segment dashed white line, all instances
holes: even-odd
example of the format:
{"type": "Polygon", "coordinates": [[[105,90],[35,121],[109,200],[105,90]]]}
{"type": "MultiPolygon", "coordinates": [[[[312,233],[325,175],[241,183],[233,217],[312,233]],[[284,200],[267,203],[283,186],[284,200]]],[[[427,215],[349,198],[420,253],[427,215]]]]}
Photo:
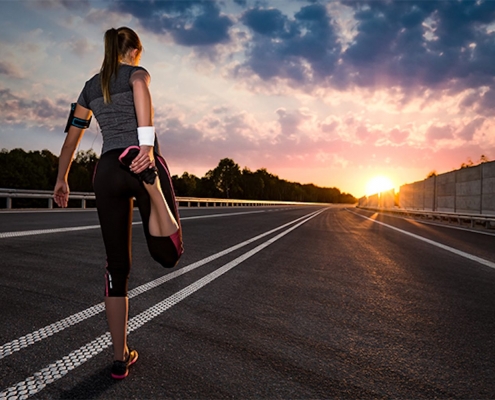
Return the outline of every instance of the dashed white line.
{"type": "MultiPolygon", "coordinates": [[[[47,326],[4,344],[0,346],[0,360],[35,343],[47,338],[98,314],[105,309],[103,301],[102,302],[47,326]]],[[[315,213],[312,213],[270,230],[210,256],[147,283],[133,289],[129,291],[128,297],[132,298],[152,289],[210,262],[245,246],[277,231],[285,228],[315,213]]]]}
{"type": "MultiPolygon", "coordinates": [[[[80,231],[100,228],[100,225],[90,225],[86,226],[73,227],[57,228],[50,229],[30,230],[24,231],[2,232],[0,234],[0,239],[18,237],[22,237],[27,236],[48,234],[57,233],[62,233],[80,231]]],[[[258,213],[269,212],[266,210],[249,211],[231,213],[213,214],[203,216],[199,216],[181,217],[181,221],[188,220],[232,216],[258,213]]],[[[134,225],[139,225],[143,223],[139,222],[140,221],[131,223],[134,225]]]]}
{"type": "MultiPolygon", "coordinates": [[[[0,399],[7,399],[11,398],[20,399],[26,399],[39,392],[48,385],[65,376],[68,372],[81,365],[98,354],[111,345],[110,336],[108,332],[65,356],[61,359],[47,366],[26,379],[6,389],[0,393],[0,399]]],[[[240,256],[169,297],[153,306],[129,320],[129,332],[136,330],[159,315],[208,284],[262,250],[277,241],[303,224],[315,217],[326,209],[323,209],[310,214],[302,220],[281,233],[240,256]]]]}

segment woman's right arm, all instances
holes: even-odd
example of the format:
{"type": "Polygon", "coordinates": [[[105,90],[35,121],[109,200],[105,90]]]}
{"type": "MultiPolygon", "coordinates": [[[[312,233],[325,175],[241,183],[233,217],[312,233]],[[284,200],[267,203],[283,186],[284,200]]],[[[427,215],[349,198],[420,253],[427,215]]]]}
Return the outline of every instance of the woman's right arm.
{"type": "MultiPolygon", "coordinates": [[[[143,127],[153,127],[153,109],[151,96],[149,88],[150,81],[150,77],[147,71],[142,70],[138,70],[131,75],[130,80],[130,84],[133,90],[133,96],[137,120],[138,128],[143,127]]],[[[154,165],[154,151],[153,144],[144,145],[140,143],[140,151],[131,164],[131,170],[137,174],[154,165]]]]}
{"type": "MultiPolygon", "coordinates": [[[[54,200],[59,207],[67,207],[69,195],[68,176],[70,168],[74,155],[76,149],[83,136],[85,129],[75,127],[71,125],[68,131],[60,153],[57,179],[54,191],[54,200]]],[[[91,117],[92,113],[90,110],[77,104],[74,113],[75,117],[87,120],[91,117]]]]}

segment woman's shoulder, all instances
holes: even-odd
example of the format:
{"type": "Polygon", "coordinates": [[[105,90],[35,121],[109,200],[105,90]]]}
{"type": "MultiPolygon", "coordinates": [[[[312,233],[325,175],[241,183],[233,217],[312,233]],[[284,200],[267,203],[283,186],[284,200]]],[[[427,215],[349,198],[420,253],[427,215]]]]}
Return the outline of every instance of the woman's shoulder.
{"type": "Polygon", "coordinates": [[[91,86],[97,84],[99,85],[100,81],[99,77],[99,73],[98,73],[94,75],[89,79],[85,82],[85,87],[91,86]]]}
{"type": "Polygon", "coordinates": [[[132,86],[136,79],[143,79],[149,83],[149,82],[151,78],[149,73],[144,67],[138,66],[130,66],[128,77],[129,84],[132,86]]]}
{"type": "Polygon", "coordinates": [[[124,64],[123,63],[120,67],[120,70],[122,70],[131,75],[135,72],[139,71],[143,71],[149,74],[149,73],[144,67],[140,66],[136,66],[124,64]]]}

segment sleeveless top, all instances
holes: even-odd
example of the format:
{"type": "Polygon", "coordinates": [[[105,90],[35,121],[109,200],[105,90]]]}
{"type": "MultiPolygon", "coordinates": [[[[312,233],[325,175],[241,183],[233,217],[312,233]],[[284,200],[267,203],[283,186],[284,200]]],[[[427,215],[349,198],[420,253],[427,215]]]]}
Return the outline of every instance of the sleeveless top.
{"type": "Polygon", "coordinates": [[[123,149],[133,145],[138,145],[137,128],[137,119],[134,104],[133,93],[132,88],[129,82],[132,73],[139,70],[147,71],[141,67],[121,64],[116,77],[111,78],[109,87],[111,96],[111,103],[105,105],[101,88],[99,73],[87,81],[77,101],[78,104],[92,111],[100,127],[103,139],[102,154],[115,149],[123,149]]]}

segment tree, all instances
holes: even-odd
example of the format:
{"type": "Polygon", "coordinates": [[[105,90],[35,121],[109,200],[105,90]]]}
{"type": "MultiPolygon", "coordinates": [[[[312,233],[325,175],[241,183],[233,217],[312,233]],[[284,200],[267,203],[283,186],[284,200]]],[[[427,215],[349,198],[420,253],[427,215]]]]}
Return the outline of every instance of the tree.
{"type": "Polygon", "coordinates": [[[207,172],[206,177],[211,180],[220,193],[226,198],[240,194],[241,190],[239,183],[241,175],[241,171],[239,165],[235,163],[232,159],[225,158],[221,160],[216,168],[207,172]]]}
{"type": "Polygon", "coordinates": [[[99,159],[95,152],[91,149],[86,151],[78,151],[72,163],[69,173],[68,181],[71,191],[89,192],[93,191],[93,178],[95,169],[99,159]]]}
{"type": "MultiPolygon", "coordinates": [[[[248,199],[253,200],[271,200],[332,203],[354,203],[356,200],[351,194],[341,193],[339,189],[319,187],[313,184],[301,184],[284,180],[262,168],[252,172],[246,167],[241,171],[238,165],[231,159],[223,158],[216,168],[207,172],[205,176],[201,179],[185,171],[181,177],[174,175],[172,179],[177,196],[248,199]]],[[[55,184],[58,167],[58,157],[47,150],[26,152],[22,149],[14,149],[10,151],[3,148],[0,152],[0,187],[7,188],[52,190],[55,184]]],[[[95,169],[98,162],[98,157],[93,150],[78,151],[72,164],[69,176],[69,185],[72,191],[78,191],[89,192],[93,191],[92,181],[95,169]]],[[[32,206],[31,202],[37,201],[30,199],[22,199],[26,206],[32,206]]]]}
{"type": "Polygon", "coordinates": [[[52,189],[55,182],[56,171],[58,159],[47,150],[26,152],[22,149],[14,149],[9,152],[4,149],[0,154],[0,187],[6,188],[27,189],[47,190],[52,189]]]}
{"type": "Polygon", "coordinates": [[[197,191],[199,187],[199,183],[200,179],[194,175],[184,172],[180,178],[175,175],[172,178],[173,183],[175,192],[177,196],[181,196],[196,197],[198,196],[197,191]]]}

